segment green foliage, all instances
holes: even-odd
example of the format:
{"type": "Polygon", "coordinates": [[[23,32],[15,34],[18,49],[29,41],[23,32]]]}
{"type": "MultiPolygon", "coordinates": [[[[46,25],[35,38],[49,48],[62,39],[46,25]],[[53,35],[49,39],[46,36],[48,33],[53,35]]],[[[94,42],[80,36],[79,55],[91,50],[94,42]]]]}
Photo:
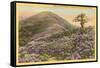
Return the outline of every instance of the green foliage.
{"type": "Polygon", "coordinates": [[[43,15],[47,15],[45,16],[47,17],[43,16],[43,21],[40,17],[38,18],[42,20],[36,21],[33,17],[27,20],[23,23],[20,24],[19,37],[20,43],[19,41],[20,45],[19,51],[20,55],[19,56],[20,60],[18,61],[23,62],[38,62],[42,61],[57,60],[67,60],[71,59],[69,60],[78,59],[90,59],[91,57],[94,58],[95,54],[94,55],[95,50],[94,45],[95,41],[94,43],[94,35],[95,37],[94,33],[95,33],[93,29],[93,27],[86,27],[82,26],[88,21],[83,20],[83,18],[85,18],[84,14],[82,14],[78,16],[82,18],[80,19],[75,19],[82,23],[79,24],[83,24],[81,26],[81,28],[73,26],[68,23],[66,24],[62,22],[66,22],[63,19],[55,17],[53,14],[53,16],[49,18],[48,11],[48,13],[43,13],[43,15]],[[65,28],[64,30],[58,33],[54,34],[53,34],[50,36],[41,38],[40,40],[35,40],[35,41],[32,39],[34,35],[38,34],[39,32],[41,35],[41,32],[45,32],[46,31],[48,27],[52,27],[53,23],[55,24],[55,22],[56,22],[57,26],[59,24],[58,19],[60,19],[62,24],[60,26],[65,28]],[[36,42],[36,44],[31,43],[30,45],[27,45],[28,42],[36,42]],[[55,20],[56,20],[56,21],[52,21],[55,20]],[[23,47],[22,49],[20,48],[23,47]],[[24,57],[24,61],[23,59],[24,57]]]}
{"type": "Polygon", "coordinates": [[[94,39],[93,35],[94,37],[94,32],[92,27],[88,27],[86,28],[85,29],[86,32],[81,33],[80,30],[82,29],[78,28],[76,29],[71,31],[71,32],[68,36],[66,32],[65,33],[61,33],[59,37],[59,34],[54,36],[51,37],[53,38],[49,37],[48,39],[46,38],[45,40],[41,40],[37,41],[38,43],[41,42],[43,42],[37,45],[34,45],[34,47],[32,46],[31,45],[26,47],[27,46],[23,46],[27,48],[27,50],[23,50],[28,52],[23,54],[23,52],[20,54],[25,56],[19,56],[27,59],[29,59],[32,53],[40,55],[34,59],[32,59],[37,61],[35,62],[39,61],[43,61],[58,60],[64,60],[79,59],[87,59],[94,58],[95,54],[93,53],[95,52],[94,45],[94,39]],[[31,52],[29,55],[28,53],[30,49],[31,51],[31,52]],[[57,36],[58,37],[54,37],[56,36],[57,36]],[[32,49],[33,48],[35,49],[32,49]]]}
{"type": "Polygon", "coordinates": [[[42,60],[40,61],[46,61],[51,57],[49,55],[44,53],[45,54],[42,54],[38,57],[42,60]]]}
{"type": "Polygon", "coordinates": [[[75,17],[74,22],[80,22],[81,28],[84,29],[84,24],[88,22],[88,21],[87,17],[85,13],[83,13],[79,14],[79,15],[75,17]]]}
{"type": "Polygon", "coordinates": [[[33,25],[35,24],[27,25],[20,27],[19,33],[19,37],[20,43],[19,41],[20,45],[20,46],[24,46],[26,44],[30,41],[31,41],[32,37],[33,36],[38,33],[44,31],[47,26],[48,28],[48,25],[45,26],[45,23],[41,22],[39,22],[43,24],[37,24],[33,25]]]}

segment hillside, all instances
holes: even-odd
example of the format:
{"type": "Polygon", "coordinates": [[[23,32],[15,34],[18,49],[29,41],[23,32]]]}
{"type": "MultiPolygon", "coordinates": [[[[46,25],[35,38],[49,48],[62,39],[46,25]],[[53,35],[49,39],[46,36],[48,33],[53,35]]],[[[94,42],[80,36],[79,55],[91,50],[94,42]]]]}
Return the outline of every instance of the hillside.
{"type": "Polygon", "coordinates": [[[19,63],[28,62],[33,62],[50,61],[69,60],[74,60],[87,59],[91,59],[95,58],[95,48],[94,44],[95,44],[94,38],[95,34],[94,28],[91,26],[87,27],[83,27],[85,28],[83,29],[79,27],[76,27],[72,25],[67,21],[62,18],[54,13],[50,12],[42,12],[38,14],[37,14],[26,19],[22,21],[20,21],[20,30],[19,34],[20,38],[19,57],[19,63]]]}
{"type": "Polygon", "coordinates": [[[20,46],[26,45],[27,43],[33,39],[35,39],[35,40],[41,37],[46,38],[44,36],[48,37],[54,35],[52,34],[60,33],[64,31],[68,31],[75,28],[74,27],[74,26],[70,24],[70,23],[59,16],[52,12],[44,11],[46,12],[42,12],[33,16],[30,17],[22,21],[20,21],[20,35],[19,33],[20,37],[20,46]]]}

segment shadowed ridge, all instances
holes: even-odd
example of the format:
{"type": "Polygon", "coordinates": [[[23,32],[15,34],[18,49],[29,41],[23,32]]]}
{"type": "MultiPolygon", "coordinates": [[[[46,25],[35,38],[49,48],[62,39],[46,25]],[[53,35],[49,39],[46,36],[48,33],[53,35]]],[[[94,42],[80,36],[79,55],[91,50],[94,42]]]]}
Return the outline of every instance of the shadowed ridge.
{"type": "Polygon", "coordinates": [[[50,36],[54,34],[54,33],[58,33],[64,31],[70,31],[70,29],[74,29],[74,26],[72,25],[67,21],[63,19],[63,18],[52,12],[44,11],[45,12],[41,12],[24,20],[20,22],[20,27],[19,32],[20,30],[19,34],[20,38],[20,45],[24,45],[32,39],[32,37],[37,36],[34,38],[37,38],[41,36],[43,37],[45,35],[49,35],[50,36]],[[27,40],[26,38],[27,36],[27,40]]]}

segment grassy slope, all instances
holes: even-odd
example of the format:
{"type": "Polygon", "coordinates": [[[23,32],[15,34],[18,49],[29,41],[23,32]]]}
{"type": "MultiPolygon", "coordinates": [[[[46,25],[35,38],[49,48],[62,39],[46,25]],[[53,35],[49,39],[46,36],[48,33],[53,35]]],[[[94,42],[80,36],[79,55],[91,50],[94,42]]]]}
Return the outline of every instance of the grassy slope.
{"type": "Polygon", "coordinates": [[[45,31],[48,27],[52,27],[53,24],[57,24],[63,27],[63,28],[60,29],[64,29],[68,31],[68,30],[72,31],[71,30],[75,28],[75,27],[66,21],[62,18],[55,14],[51,12],[42,12],[38,14],[27,19],[20,22],[20,38],[19,36],[20,40],[20,45],[22,46],[26,44],[28,43],[26,42],[29,42],[34,35],[45,31]]]}

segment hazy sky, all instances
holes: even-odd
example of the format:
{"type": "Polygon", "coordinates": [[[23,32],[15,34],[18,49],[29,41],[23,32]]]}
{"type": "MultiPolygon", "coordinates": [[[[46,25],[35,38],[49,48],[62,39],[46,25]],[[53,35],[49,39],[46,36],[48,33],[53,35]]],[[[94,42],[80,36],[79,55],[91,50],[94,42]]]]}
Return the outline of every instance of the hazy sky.
{"type": "Polygon", "coordinates": [[[68,14],[66,15],[70,14],[74,14],[85,13],[88,15],[93,15],[95,11],[94,10],[93,8],[80,7],[76,7],[64,6],[54,6],[56,5],[52,6],[54,5],[49,6],[45,5],[43,6],[39,6],[39,3],[37,7],[35,6],[20,6],[19,9],[20,12],[25,12],[23,11],[27,12],[31,12],[36,13],[43,11],[50,11],[54,12],[58,14],[64,14],[62,15],[68,14]]]}
{"type": "Polygon", "coordinates": [[[72,22],[72,19],[76,16],[81,13],[86,13],[86,14],[91,20],[90,19],[91,23],[90,24],[94,22],[95,21],[94,17],[95,19],[95,8],[91,7],[82,7],[78,6],[80,7],[74,6],[65,6],[53,5],[49,5],[35,4],[18,4],[18,8],[17,6],[20,18],[22,18],[23,19],[31,16],[39,13],[43,11],[49,11],[53,12],[58,15],[64,18],[65,19],[66,19],[71,22],[72,22]]]}

